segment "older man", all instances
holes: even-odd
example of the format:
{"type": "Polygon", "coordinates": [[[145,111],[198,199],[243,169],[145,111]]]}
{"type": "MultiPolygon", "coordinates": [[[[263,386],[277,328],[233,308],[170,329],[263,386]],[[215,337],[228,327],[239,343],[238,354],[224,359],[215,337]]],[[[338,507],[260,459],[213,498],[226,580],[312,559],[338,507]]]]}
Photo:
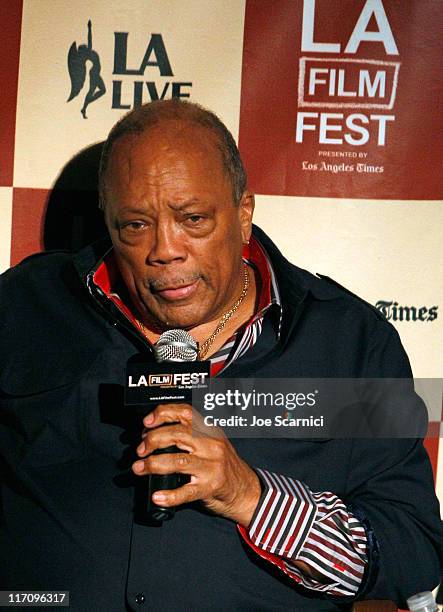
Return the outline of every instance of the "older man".
{"type": "Polygon", "coordinates": [[[391,598],[401,603],[412,593],[436,586],[440,575],[442,533],[429,463],[420,440],[256,440],[192,435],[192,406],[180,404],[160,405],[140,422],[123,403],[121,390],[127,360],[140,352],[153,362],[152,347],[167,328],[185,328],[198,341],[200,358],[209,361],[213,375],[233,377],[410,377],[409,364],[394,329],[373,309],[341,288],[290,265],[263,232],[251,226],[254,202],[235,143],[224,125],[211,113],[192,103],[162,100],[129,113],[113,128],[105,145],[100,174],[101,203],[113,245],[99,244],[72,256],[63,252],[33,256],[2,277],[1,291],[9,307],[2,310],[0,394],[2,421],[2,556],[9,561],[0,569],[1,589],[69,590],[72,609],[255,610],[345,610],[355,598],[391,598]],[[156,525],[134,514],[134,495],[147,474],[179,473],[190,475],[189,483],[153,494],[155,503],[179,509],[173,521],[156,525]],[[177,445],[179,453],[151,454],[172,445],[177,445]]]}

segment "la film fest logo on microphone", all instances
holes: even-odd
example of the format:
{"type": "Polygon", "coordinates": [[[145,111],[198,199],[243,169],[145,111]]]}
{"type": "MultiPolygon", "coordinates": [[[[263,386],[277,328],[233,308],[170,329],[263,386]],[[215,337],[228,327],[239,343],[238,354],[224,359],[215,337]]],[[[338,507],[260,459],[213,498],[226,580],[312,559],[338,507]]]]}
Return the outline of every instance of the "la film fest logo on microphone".
{"type": "Polygon", "coordinates": [[[153,387],[184,387],[195,388],[201,386],[206,387],[208,376],[208,372],[182,372],[147,374],[142,374],[138,376],[128,375],[128,388],[153,387]]]}
{"type": "MultiPolygon", "coordinates": [[[[322,40],[318,34],[324,15],[325,5],[319,3],[316,8],[316,0],[304,0],[301,45],[302,55],[299,60],[298,95],[295,140],[298,144],[315,140],[321,145],[349,145],[353,147],[360,147],[369,143],[384,147],[389,139],[389,127],[396,120],[395,107],[400,68],[399,53],[394,34],[383,4],[382,0],[369,0],[364,4],[346,44],[322,40]],[[385,59],[378,59],[380,48],[384,49],[385,59]],[[364,57],[358,56],[361,44],[364,51],[364,57]],[[378,58],[371,57],[370,49],[374,49],[378,58]]],[[[367,153],[362,151],[327,151],[318,150],[318,157],[348,157],[350,161],[331,163],[327,160],[302,160],[302,171],[330,172],[335,174],[355,172],[359,173],[380,174],[384,172],[383,165],[368,164],[365,160],[367,153]]]]}
{"type": "Polygon", "coordinates": [[[67,103],[78,97],[83,101],[80,111],[84,119],[88,118],[87,110],[90,105],[109,93],[111,108],[118,110],[129,110],[150,101],[172,98],[190,98],[193,83],[188,80],[176,80],[165,41],[161,33],[150,33],[146,35],[146,45],[143,55],[132,65],[129,60],[131,40],[130,32],[113,31],[113,78],[110,84],[106,85],[101,73],[102,69],[101,59],[93,39],[92,20],[87,21],[86,36],[79,35],[78,41],[73,41],[69,49],[67,60],[71,89],[67,103]]]}

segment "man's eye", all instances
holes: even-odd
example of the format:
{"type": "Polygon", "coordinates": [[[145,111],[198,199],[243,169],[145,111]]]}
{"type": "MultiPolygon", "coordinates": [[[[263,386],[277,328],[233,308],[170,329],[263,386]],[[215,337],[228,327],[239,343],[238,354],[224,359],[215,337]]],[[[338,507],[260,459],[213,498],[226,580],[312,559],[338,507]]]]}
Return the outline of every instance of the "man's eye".
{"type": "Polygon", "coordinates": [[[125,230],[136,231],[143,229],[146,225],[144,222],[136,221],[132,221],[134,222],[129,222],[122,224],[122,228],[125,230]]]}
{"type": "Polygon", "coordinates": [[[195,225],[202,221],[203,219],[204,218],[200,215],[191,215],[187,217],[186,220],[190,225],[195,225]]]}

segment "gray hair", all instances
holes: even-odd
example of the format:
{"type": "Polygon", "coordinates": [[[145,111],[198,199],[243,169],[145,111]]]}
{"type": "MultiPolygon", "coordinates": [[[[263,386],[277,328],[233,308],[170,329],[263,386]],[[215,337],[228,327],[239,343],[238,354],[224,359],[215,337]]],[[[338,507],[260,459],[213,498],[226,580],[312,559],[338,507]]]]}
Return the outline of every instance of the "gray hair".
{"type": "Polygon", "coordinates": [[[234,205],[238,204],[246,188],[247,180],[245,169],[237,146],[231,133],[218,117],[212,112],[198,104],[174,98],[170,100],[160,100],[148,103],[129,112],[112,128],[104,144],[99,167],[99,206],[103,211],[106,205],[105,192],[105,178],[108,165],[114,143],[120,138],[129,134],[140,134],[163,121],[175,119],[181,120],[207,128],[216,137],[216,145],[221,154],[223,166],[232,184],[232,190],[234,205]]]}

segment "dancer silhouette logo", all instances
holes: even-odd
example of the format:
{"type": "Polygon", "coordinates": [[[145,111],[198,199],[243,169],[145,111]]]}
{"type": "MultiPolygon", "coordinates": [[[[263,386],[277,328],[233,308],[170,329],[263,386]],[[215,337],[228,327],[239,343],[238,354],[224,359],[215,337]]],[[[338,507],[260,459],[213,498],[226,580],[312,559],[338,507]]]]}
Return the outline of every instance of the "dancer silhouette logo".
{"type": "Polygon", "coordinates": [[[87,44],[82,44],[77,47],[77,43],[74,41],[71,46],[68,53],[68,68],[71,81],[71,91],[67,102],[71,101],[79,95],[84,88],[86,80],[88,60],[92,64],[89,70],[89,85],[86,93],[81,111],[82,116],[87,119],[86,111],[89,104],[97,100],[106,93],[106,86],[100,74],[101,68],[100,59],[98,53],[92,48],[92,24],[90,19],[87,25],[88,29],[87,40],[87,44]]]}
{"type": "MultiPolygon", "coordinates": [[[[113,68],[112,74],[115,78],[108,85],[110,92],[110,108],[118,111],[129,110],[149,101],[170,98],[190,98],[193,83],[189,80],[175,79],[173,70],[162,34],[158,33],[149,33],[145,49],[138,62],[132,64],[128,57],[130,32],[114,31],[113,68]]],[[[67,103],[85,92],[81,113],[86,120],[88,106],[103,96],[108,91],[101,74],[101,62],[98,53],[92,47],[92,24],[90,19],[87,25],[87,44],[71,43],[68,54],[68,67],[71,83],[71,91],[67,103]]],[[[113,60],[107,56],[104,61],[105,67],[113,60]]],[[[140,36],[139,32],[135,35],[140,36]]]]}

